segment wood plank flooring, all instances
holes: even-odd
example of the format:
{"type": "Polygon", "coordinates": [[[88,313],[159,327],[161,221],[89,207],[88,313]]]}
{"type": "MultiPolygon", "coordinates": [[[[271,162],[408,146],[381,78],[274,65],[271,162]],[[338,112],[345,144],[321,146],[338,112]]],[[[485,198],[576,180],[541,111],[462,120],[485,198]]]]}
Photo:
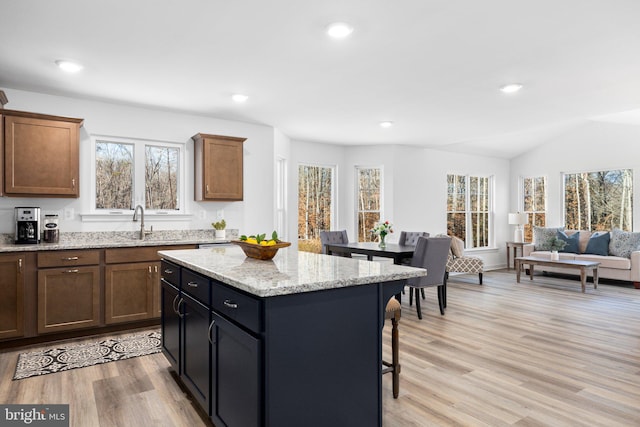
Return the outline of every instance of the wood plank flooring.
{"type": "MultiPolygon", "coordinates": [[[[596,291],[590,282],[584,295],[580,291],[580,281],[536,274],[534,281],[525,280],[516,285],[514,270],[485,272],[484,285],[477,285],[477,275],[452,276],[448,288],[448,307],[444,316],[439,315],[435,289],[428,289],[421,322],[405,297],[400,328],[400,353],[402,368],[399,399],[392,399],[390,374],[383,377],[384,422],[385,427],[429,426],[640,426],[640,291],[631,287],[601,283],[596,291]]],[[[193,406],[188,396],[174,381],[164,356],[158,354],[16,381],[11,381],[20,350],[0,353],[0,403],[70,403],[71,425],[79,427],[146,426],[212,426],[193,406]]],[[[390,355],[390,328],[387,324],[384,333],[384,353],[390,355]]]]}

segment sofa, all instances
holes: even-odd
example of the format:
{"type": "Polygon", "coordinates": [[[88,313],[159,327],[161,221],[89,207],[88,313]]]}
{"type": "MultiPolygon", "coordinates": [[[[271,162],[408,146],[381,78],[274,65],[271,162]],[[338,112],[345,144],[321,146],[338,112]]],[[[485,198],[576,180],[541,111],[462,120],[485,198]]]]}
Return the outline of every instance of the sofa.
{"type": "MultiPolygon", "coordinates": [[[[534,238],[532,243],[523,246],[523,256],[533,256],[551,259],[551,252],[549,248],[549,239],[555,236],[564,241],[566,245],[564,249],[558,251],[560,260],[580,260],[601,262],[598,271],[599,278],[605,278],[633,282],[635,288],[640,290],[640,233],[633,233],[615,229],[610,232],[593,232],[585,230],[566,230],[562,227],[556,228],[550,228],[534,227],[534,238]]],[[[544,271],[568,274],[571,270],[549,267],[544,267],[544,271]]]]}

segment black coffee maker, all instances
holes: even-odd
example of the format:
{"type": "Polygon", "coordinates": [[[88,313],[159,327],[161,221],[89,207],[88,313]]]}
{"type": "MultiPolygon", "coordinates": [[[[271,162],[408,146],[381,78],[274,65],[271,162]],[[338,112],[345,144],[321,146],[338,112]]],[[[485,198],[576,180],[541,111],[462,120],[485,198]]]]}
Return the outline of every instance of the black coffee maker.
{"type": "Polygon", "coordinates": [[[15,207],[15,220],[16,224],[15,233],[15,244],[38,244],[40,241],[41,226],[40,219],[40,207],[15,207]]]}

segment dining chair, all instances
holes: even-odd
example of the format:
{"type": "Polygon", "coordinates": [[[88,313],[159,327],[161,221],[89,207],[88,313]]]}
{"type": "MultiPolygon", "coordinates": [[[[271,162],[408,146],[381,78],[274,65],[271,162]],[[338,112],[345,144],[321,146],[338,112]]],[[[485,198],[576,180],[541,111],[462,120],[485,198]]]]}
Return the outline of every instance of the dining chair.
{"type": "Polygon", "coordinates": [[[438,300],[441,315],[444,315],[444,309],[446,306],[446,278],[445,278],[447,258],[450,250],[451,238],[447,236],[442,237],[419,237],[410,266],[424,268],[427,270],[427,275],[420,277],[408,279],[407,284],[410,288],[410,306],[412,302],[413,291],[415,290],[415,299],[418,318],[422,319],[420,300],[419,294],[416,290],[428,287],[437,287],[438,300]]]}
{"type": "Polygon", "coordinates": [[[419,237],[428,237],[431,235],[427,232],[417,232],[401,231],[399,237],[398,244],[402,245],[415,246],[419,237]]]}
{"type": "MultiPolygon", "coordinates": [[[[339,231],[320,231],[320,236],[322,247],[322,253],[327,255],[326,245],[334,243],[349,243],[348,236],[346,230],[341,230],[339,231]]],[[[351,254],[347,253],[343,253],[339,254],[333,254],[336,255],[351,258],[351,254]]]]}

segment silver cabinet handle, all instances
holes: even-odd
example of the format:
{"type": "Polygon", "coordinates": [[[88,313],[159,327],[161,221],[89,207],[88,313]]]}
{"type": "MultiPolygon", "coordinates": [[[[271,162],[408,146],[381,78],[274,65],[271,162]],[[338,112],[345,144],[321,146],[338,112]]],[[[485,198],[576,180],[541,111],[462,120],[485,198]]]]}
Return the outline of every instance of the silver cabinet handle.
{"type": "Polygon", "coordinates": [[[166,269],[165,268],[164,273],[169,274],[173,274],[173,270],[169,269],[166,269]]]}
{"type": "Polygon", "coordinates": [[[67,257],[61,259],[64,261],[72,261],[77,260],[80,258],[77,256],[73,256],[75,257],[67,257]]]}
{"type": "Polygon", "coordinates": [[[236,309],[238,308],[238,304],[233,302],[230,300],[225,300],[223,303],[226,307],[234,309],[236,309]]]}
{"type": "Polygon", "coordinates": [[[181,298],[177,305],[178,309],[177,314],[181,319],[184,318],[184,314],[180,313],[180,308],[183,303],[184,303],[184,299],[182,298],[181,298]]]}
{"type": "Polygon", "coordinates": [[[191,287],[196,288],[198,287],[198,283],[196,282],[188,282],[187,285],[191,287]]]}
{"type": "Polygon", "coordinates": [[[214,344],[211,337],[212,329],[215,323],[215,320],[212,320],[211,324],[209,325],[208,332],[208,339],[210,343],[210,344],[214,344]]]}
{"type": "Polygon", "coordinates": [[[178,309],[176,305],[177,300],[178,302],[179,294],[177,294],[174,298],[173,302],[172,303],[172,307],[174,311],[175,314],[179,315],[179,313],[178,309]]]}
{"type": "Polygon", "coordinates": [[[71,269],[73,270],[67,270],[63,272],[65,273],[77,273],[80,271],[77,269],[71,269]]]}

